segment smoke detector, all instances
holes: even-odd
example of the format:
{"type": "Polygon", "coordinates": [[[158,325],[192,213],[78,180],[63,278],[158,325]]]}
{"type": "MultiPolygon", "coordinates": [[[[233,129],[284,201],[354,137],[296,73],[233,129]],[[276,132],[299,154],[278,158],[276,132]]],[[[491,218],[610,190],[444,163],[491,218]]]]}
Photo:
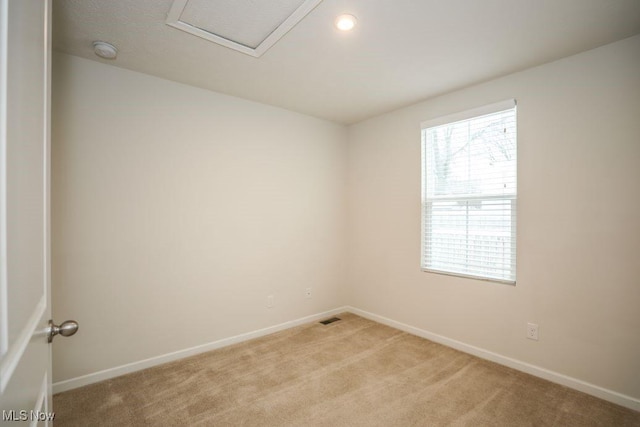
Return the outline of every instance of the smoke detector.
{"type": "Polygon", "coordinates": [[[100,41],[94,41],[92,45],[93,45],[94,51],[96,55],[102,58],[111,60],[116,58],[117,54],[117,50],[116,47],[106,42],[100,41]]]}

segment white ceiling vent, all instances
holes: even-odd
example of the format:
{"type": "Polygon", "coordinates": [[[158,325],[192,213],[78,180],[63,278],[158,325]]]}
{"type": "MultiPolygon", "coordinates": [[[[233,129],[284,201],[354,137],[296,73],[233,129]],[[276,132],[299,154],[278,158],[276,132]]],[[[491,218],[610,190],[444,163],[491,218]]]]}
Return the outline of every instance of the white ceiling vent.
{"type": "Polygon", "coordinates": [[[175,0],[168,15],[166,23],[171,26],[221,45],[258,58],[272,46],[319,4],[323,0],[282,0],[276,1],[238,0],[175,0]]]}

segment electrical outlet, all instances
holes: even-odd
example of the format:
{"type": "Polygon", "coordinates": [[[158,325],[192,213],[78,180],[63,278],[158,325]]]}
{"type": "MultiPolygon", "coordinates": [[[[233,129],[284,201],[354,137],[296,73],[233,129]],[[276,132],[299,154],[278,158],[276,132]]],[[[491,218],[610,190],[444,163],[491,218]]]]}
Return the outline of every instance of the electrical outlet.
{"type": "Polygon", "coordinates": [[[312,296],[312,289],[313,288],[310,287],[306,288],[305,293],[305,298],[311,298],[312,296]]]}
{"type": "Polygon", "coordinates": [[[274,304],[274,297],[273,295],[269,295],[268,297],[267,295],[267,308],[273,308],[274,304]]]}
{"type": "Polygon", "coordinates": [[[537,342],[538,338],[538,325],[533,323],[527,323],[526,336],[529,339],[536,340],[537,342]]]}

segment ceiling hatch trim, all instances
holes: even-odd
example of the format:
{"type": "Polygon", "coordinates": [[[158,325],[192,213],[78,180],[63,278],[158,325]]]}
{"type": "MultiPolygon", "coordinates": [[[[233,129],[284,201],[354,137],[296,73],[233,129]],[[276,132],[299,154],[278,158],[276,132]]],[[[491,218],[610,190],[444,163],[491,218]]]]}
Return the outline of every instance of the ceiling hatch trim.
{"type": "Polygon", "coordinates": [[[234,40],[230,37],[217,34],[213,31],[201,28],[194,24],[182,20],[185,10],[188,7],[190,0],[174,0],[173,4],[167,16],[166,24],[170,26],[223,46],[257,58],[261,56],[270,48],[274,45],[289,31],[296,25],[323,0],[305,0],[289,15],[283,21],[278,23],[274,30],[267,34],[263,40],[254,47],[246,45],[234,40]]]}

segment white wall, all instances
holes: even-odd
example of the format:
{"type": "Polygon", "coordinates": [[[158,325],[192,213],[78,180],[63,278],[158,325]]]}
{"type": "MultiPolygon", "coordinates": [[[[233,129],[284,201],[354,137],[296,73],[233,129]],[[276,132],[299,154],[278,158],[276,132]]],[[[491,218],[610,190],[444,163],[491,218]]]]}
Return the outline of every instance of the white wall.
{"type": "Polygon", "coordinates": [[[59,53],[53,57],[53,187],[52,191],[53,315],[59,321],[72,318],[80,321],[80,331],[72,338],[54,342],[54,382],[72,378],[251,331],[337,307],[345,301],[345,232],[346,128],[332,123],[59,53]],[[266,308],[266,298],[275,295],[275,308],[266,308]],[[313,287],[313,298],[304,299],[304,289],[313,287]]]}
{"type": "Polygon", "coordinates": [[[640,224],[640,54],[640,35],[604,47],[449,94],[345,128],[321,120],[61,54],[54,55],[53,130],[53,307],[55,319],[77,318],[82,324],[77,337],[54,342],[54,381],[60,381],[248,332],[348,304],[363,310],[640,399],[640,224]],[[511,286],[420,272],[420,121],[510,98],[518,100],[519,162],[518,284],[511,286]],[[527,321],[540,324],[540,342],[524,339],[527,321]],[[265,305],[267,294],[276,295],[276,307],[268,310],[265,305]],[[313,299],[302,298],[305,287],[314,289],[313,299]]]}
{"type": "Polygon", "coordinates": [[[350,126],[348,174],[349,192],[349,282],[352,287],[351,305],[437,334],[585,381],[639,399],[640,393],[640,35],[607,46],[446,95],[350,126]],[[420,121],[511,98],[518,99],[519,186],[517,286],[513,286],[420,272],[420,121]],[[525,323],[530,321],[540,324],[540,341],[525,340],[525,323]]]}

